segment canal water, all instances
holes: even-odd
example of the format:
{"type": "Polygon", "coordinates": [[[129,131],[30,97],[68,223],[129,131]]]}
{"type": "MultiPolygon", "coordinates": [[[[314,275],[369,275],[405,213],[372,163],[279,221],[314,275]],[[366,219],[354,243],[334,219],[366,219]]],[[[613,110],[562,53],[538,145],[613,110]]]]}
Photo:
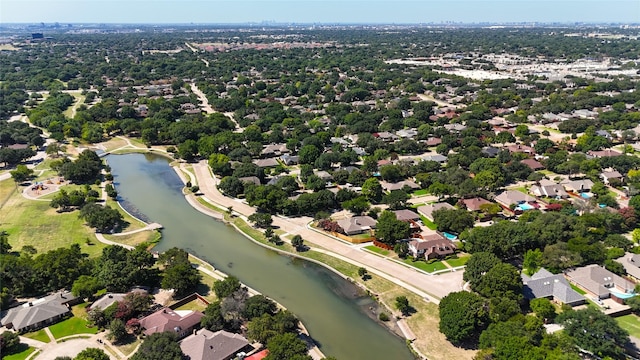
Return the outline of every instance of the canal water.
{"type": "Polygon", "coordinates": [[[180,247],[206,260],[225,273],[236,276],[242,282],[279,302],[299,317],[326,356],[333,356],[340,360],[365,359],[414,359],[403,340],[370,318],[366,313],[373,300],[356,292],[345,280],[321,266],[282,255],[254,244],[230,227],[195,210],[185,200],[181,192],[183,184],[166,159],[155,154],[129,154],[125,155],[108,155],[107,160],[112,169],[118,192],[127,209],[149,221],[164,225],[162,241],[154,248],[160,252],[173,247],[180,247]]]}

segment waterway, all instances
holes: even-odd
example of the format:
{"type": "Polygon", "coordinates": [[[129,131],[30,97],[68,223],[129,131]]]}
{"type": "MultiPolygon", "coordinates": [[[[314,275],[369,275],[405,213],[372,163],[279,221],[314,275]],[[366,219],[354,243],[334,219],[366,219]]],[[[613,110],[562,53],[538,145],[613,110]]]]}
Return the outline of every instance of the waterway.
{"type": "Polygon", "coordinates": [[[281,255],[252,243],[232,228],[197,211],[188,204],[181,192],[183,184],[166,159],[155,154],[128,154],[124,155],[108,155],[107,160],[112,169],[119,195],[128,209],[146,219],[164,225],[162,241],[154,249],[161,251],[174,247],[184,248],[195,255],[206,260],[225,273],[236,276],[242,282],[279,302],[299,317],[326,356],[333,356],[340,360],[363,359],[414,359],[403,340],[370,318],[366,313],[372,301],[369,297],[354,293],[354,289],[345,280],[319,265],[281,255]]]}

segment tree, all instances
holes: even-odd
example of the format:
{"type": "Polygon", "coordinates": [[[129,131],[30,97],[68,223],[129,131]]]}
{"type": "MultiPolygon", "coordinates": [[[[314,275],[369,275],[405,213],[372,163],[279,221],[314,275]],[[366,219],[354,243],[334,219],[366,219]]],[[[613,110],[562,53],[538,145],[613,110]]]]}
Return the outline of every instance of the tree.
{"type": "Polygon", "coordinates": [[[488,271],[482,277],[479,284],[471,288],[487,298],[492,298],[496,297],[507,298],[518,300],[522,298],[522,280],[520,276],[520,272],[513,265],[500,262],[501,263],[496,264],[488,271]]]}
{"type": "Polygon", "coordinates": [[[273,220],[271,214],[265,213],[255,212],[248,217],[248,220],[254,222],[256,226],[262,228],[266,228],[270,226],[272,224],[273,220]]]}
{"type": "Polygon", "coordinates": [[[493,267],[501,262],[500,259],[493,254],[488,252],[478,252],[472,254],[467,263],[465,269],[463,276],[463,280],[469,282],[472,288],[478,286],[482,280],[482,277],[493,267]]]}
{"type": "Polygon", "coordinates": [[[397,296],[395,300],[395,305],[397,309],[401,312],[403,316],[407,316],[410,315],[413,310],[413,309],[409,304],[409,302],[406,296],[397,296]]]}
{"type": "Polygon", "coordinates": [[[362,193],[369,201],[377,203],[382,199],[383,190],[381,184],[376,178],[373,177],[366,180],[362,186],[362,193]]]}
{"type": "Polygon", "coordinates": [[[309,360],[312,358],[307,355],[308,351],[305,342],[297,338],[295,334],[289,333],[284,334],[279,334],[272,337],[267,343],[268,354],[265,358],[265,360],[282,360],[286,359],[299,360],[309,360]]]}
{"type": "Polygon", "coordinates": [[[201,319],[201,326],[213,332],[215,332],[224,329],[226,325],[226,322],[222,313],[220,301],[216,301],[209,304],[204,311],[204,315],[201,319]]]}
{"type": "Polygon", "coordinates": [[[358,276],[359,276],[363,279],[361,280],[366,280],[369,275],[367,269],[363,267],[359,267],[361,268],[358,268],[358,276]]]}
{"type": "Polygon", "coordinates": [[[370,204],[364,196],[360,196],[355,198],[345,201],[341,204],[343,208],[350,211],[354,214],[359,215],[365,212],[370,208],[370,204]]]}
{"type": "Polygon", "coordinates": [[[79,217],[85,220],[89,226],[95,228],[97,232],[105,233],[114,230],[123,224],[123,215],[118,211],[108,206],[102,206],[94,203],[90,203],[83,206],[80,212],[79,217]]]}
{"type": "Polygon", "coordinates": [[[551,322],[555,319],[556,313],[555,308],[549,299],[543,298],[538,298],[530,300],[530,306],[533,312],[541,319],[546,323],[551,322]]]}
{"type": "Polygon", "coordinates": [[[408,238],[410,234],[410,227],[408,223],[397,220],[395,213],[388,211],[383,211],[378,220],[375,235],[378,240],[386,244],[393,246],[399,240],[408,238]]]}
{"type": "Polygon", "coordinates": [[[465,230],[473,227],[475,220],[471,212],[463,209],[440,209],[433,212],[433,217],[434,221],[437,225],[438,231],[447,231],[459,234],[465,230]]]}
{"type": "Polygon", "coordinates": [[[74,281],[72,288],[72,294],[77,297],[85,299],[86,298],[90,298],[99,290],[103,288],[103,287],[94,276],[81,275],[78,279],[74,281]]]}
{"type": "Polygon", "coordinates": [[[615,320],[597,309],[590,308],[574,311],[566,311],[558,315],[557,322],[564,326],[564,330],[567,334],[575,339],[577,346],[591,352],[600,357],[604,357],[609,356],[613,358],[620,359],[624,358],[624,352],[623,348],[629,341],[629,336],[627,332],[619,326],[615,320]]]}
{"type": "Polygon", "coordinates": [[[528,250],[525,254],[523,262],[523,268],[531,275],[538,271],[541,265],[543,257],[543,253],[538,248],[533,250],[528,250]]]}
{"type": "Polygon", "coordinates": [[[229,276],[222,280],[215,281],[213,285],[213,289],[218,299],[223,299],[229,296],[241,288],[241,283],[235,276],[229,276]]]}
{"type": "Polygon", "coordinates": [[[0,352],[4,354],[8,351],[7,350],[11,348],[20,344],[20,340],[19,335],[15,333],[10,331],[4,331],[0,336],[0,352]]]}
{"type": "Polygon", "coordinates": [[[121,342],[128,334],[125,325],[124,321],[118,318],[114,318],[111,322],[109,326],[109,331],[108,338],[116,343],[121,342]]]}
{"type": "Polygon", "coordinates": [[[109,360],[110,358],[102,349],[94,348],[87,348],[83,350],[72,360],[109,360]]]}
{"type": "Polygon", "coordinates": [[[292,238],[291,243],[296,249],[296,251],[300,251],[301,248],[302,250],[303,244],[303,239],[301,236],[297,234],[292,238]]]}
{"type": "Polygon", "coordinates": [[[440,332],[444,334],[448,340],[454,343],[460,343],[474,340],[486,326],[488,322],[488,307],[486,301],[477,294],[464,291],[451,293],[440,300],[439,309],[439,315],[440,321],[439,326],[440,332]]]}
{"type": "Polygon", "coordinates": [[[265,314],[270,315],[274,315],[277,310],[277,304],[273,301],[263,295],[254,295],[245,301],[245,306],[243,312],[243,317],[248,320],[252,320],[265,314]]]}
{"type": "Polygon", "coordinates": [[[219,176],[223,176],[230,175],[232,171],[230,160],[227,155],[214,153],[209,158],[208,163],[213,173],[219,176]]]}
{"type": "Polygon", "coordinates": [[[140,346],[138,351],[130,358],[133,360],[182,360],[183,356],[179,343],[176,340],[176,335],[171,332],[159,332],[151,335],[144,340],[140,346]]]}
{"type": "Polygon", "coordinates": [[[172,265],[165,268],[161,283],[162,289],[174,289],[176,298],[186,295],[197,287],[201,280],[201,276],[198,270],[192,267],[190,263],[180,263],[178,264],[172,265]]]}
{"type": "Polygon", "coordinates": [[[30,179],[33,175],[34,171],[30,169],[25,165],[17,165],[15,170],[14,170],[10,172],[11,176],[15,182],[19,184],[24,182],[30,179]]]}

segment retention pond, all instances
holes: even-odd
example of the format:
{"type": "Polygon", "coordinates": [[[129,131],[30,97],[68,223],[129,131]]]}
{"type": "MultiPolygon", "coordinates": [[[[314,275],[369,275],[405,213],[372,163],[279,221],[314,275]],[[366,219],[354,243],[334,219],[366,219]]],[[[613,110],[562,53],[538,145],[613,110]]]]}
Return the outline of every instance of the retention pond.
{"type": "Polygon", "coordinates": [[[119,194],[127,210],[147,220],[164,225],[162,241],[155,247],[159,252],[174,247],[183,248],[197,256],[206,260],[225,273],[236,276],[244,283],[281,303],[301,319],[326,356],[333,356],[340,360],[363,359],[414,359],[403,340],[373,320],[368,312],[370,306],[376,306],[369,297],[357,293],[357,288],[332,272],[316,264],[281,255],[252,243],[232,228],[197,211],[188,204],[181,193],[183,184],[166,159],[154,154],[129,154],[125,155],[108,155],[107,160],[112,169],[119,194]]]}

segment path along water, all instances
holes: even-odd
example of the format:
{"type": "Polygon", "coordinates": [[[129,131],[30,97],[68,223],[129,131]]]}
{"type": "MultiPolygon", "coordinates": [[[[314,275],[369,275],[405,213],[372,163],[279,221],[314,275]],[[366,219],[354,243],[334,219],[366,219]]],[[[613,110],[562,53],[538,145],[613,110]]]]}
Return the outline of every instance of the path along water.
{"type": "Polygon", "coordinates": [[[206,260],[225,273],[238,277],[242,282],[281,303],[301,319],[326,356],[334,356],[340,360],[363,359],[413,359],[403,340],[388,331],[369,317],[366,312],[372,301],[369,297],[354,294],[355,290],[343,279],[320,266],[281,255],[253,244],[233,229],[198,212],[188,204],[181,193],[182,183],[165,158],[152,154],[130,154],[126,155],[108,155],[107,160],[112,169],[119,195],[125,200],[129,210],[164,226],[162,241],[155,247],[159,252],[175,246],[183,248],[197,256],[206,260]]]}

